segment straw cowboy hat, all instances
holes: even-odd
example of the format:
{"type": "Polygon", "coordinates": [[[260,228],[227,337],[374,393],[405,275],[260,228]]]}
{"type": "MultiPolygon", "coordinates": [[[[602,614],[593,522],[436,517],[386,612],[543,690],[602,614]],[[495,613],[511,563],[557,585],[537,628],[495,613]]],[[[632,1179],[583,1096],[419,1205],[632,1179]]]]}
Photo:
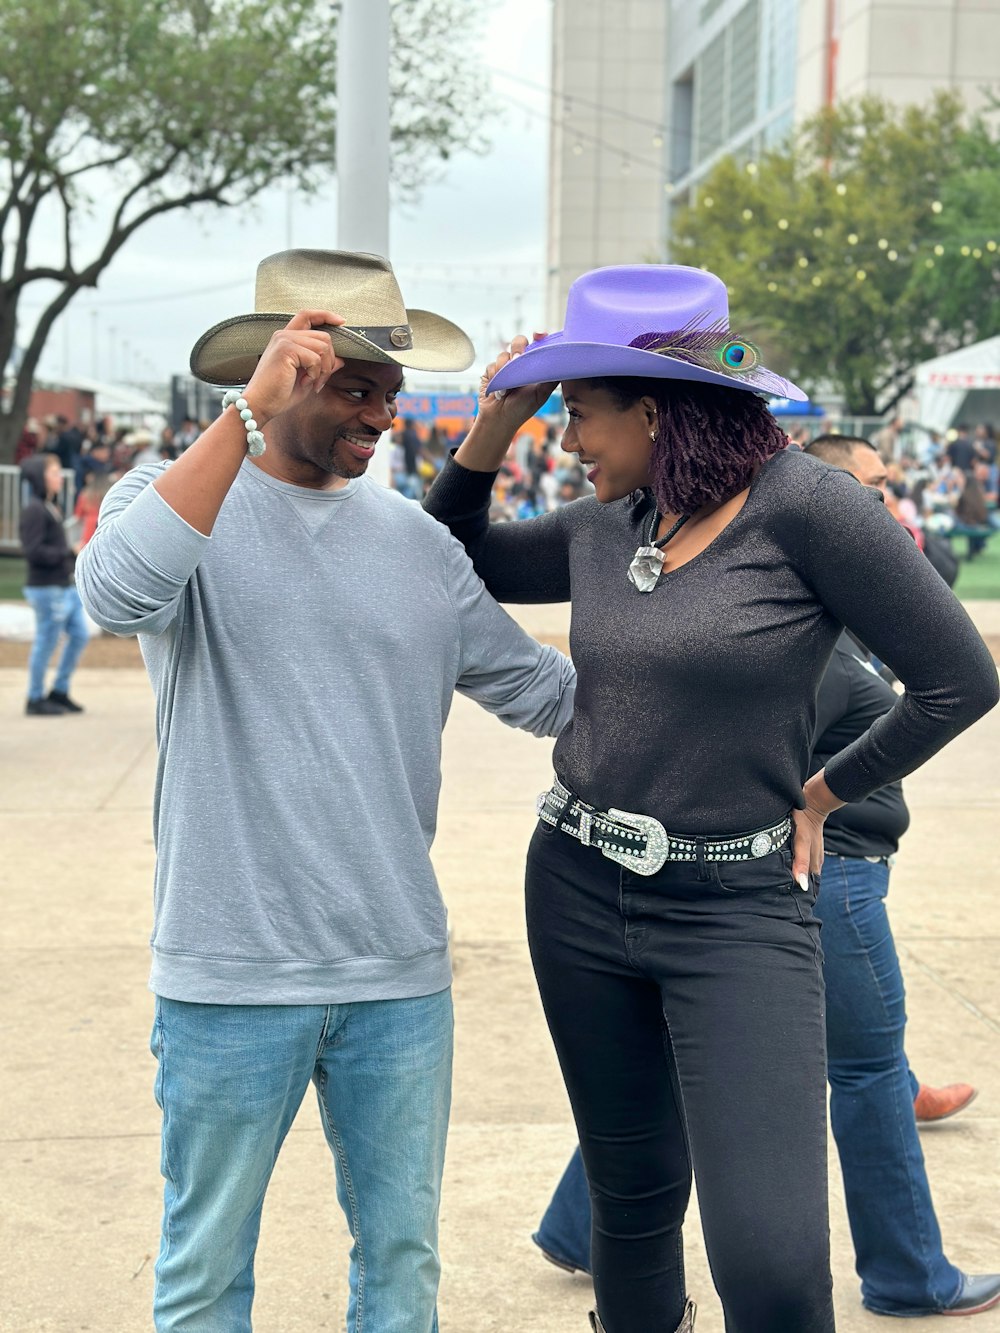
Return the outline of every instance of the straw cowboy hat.
{"type": "Polygon", "coordinates": [[[488,393],[543,382],[611,376],[662,378],[696,381],[803,401],[808,397],[798,387],[762,366],[758,349],[729,330],[728,292],[720,278],[701,269],[676,265],[637,265],[600,268],[583,275],[570,286],[564,328],[535,342],[497,372],[488,385],[488,393]]]}
{"type": "Polygon", "coordinates": [[[264,258],[257,269],[254,313],[233,317],[213,326],[196,341],[190,357],[191,372],[202,381],[221,386],[246,385],[271,336],[301,309],[329,309],[345,317],[344,327],[326,327],[338,357],[397,364],[408,368],[433,371],[461,371],[470,365],[475,355],[471,340],[455,324],[433,313],[406,308],[390,264],[380,256],[357,252],[293,249],[264,258]]]}

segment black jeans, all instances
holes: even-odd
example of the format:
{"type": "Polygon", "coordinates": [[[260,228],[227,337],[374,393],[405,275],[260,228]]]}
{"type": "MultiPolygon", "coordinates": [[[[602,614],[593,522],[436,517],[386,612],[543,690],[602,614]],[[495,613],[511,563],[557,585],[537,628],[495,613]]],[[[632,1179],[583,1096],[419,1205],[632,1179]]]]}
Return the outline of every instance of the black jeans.
{"type": "Polygon", "coordinates": [[[592,1260],[598,1311],[609,1333],[671,1333],[682,1317],[685,1295],[681,1230],[694,1170],[707,1255],[726,1316],[726,1333],[829,1333],[834,1327],[829,1261],[824,1008],[819,927],[812,912],[817,880],[806,894],[792,882],[790,849],[739,863],[669,863],[653,877],[638,876],[541,822],[530,844],[527,871],[527,925],[536,978],[578,1127],[593,1204],[592,1260]]]}

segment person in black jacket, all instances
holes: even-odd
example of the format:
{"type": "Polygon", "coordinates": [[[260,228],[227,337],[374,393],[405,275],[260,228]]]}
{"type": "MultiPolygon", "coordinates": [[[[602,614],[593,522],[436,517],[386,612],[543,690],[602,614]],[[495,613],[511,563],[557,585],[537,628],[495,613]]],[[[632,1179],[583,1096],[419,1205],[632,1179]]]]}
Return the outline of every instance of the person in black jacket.
{"type": "Polygon", "coordinates": [[[20,539],[27,566],[25,597],[36,614],[36,631],[29,662],[29,681],[26,713],[31,716],[51,716],[84,711],[81,706],[69,697],[70,680],[89,637],[84,613],[73,579],[74,556],[66,538],[62,512],[56,502],[63,481],[59,455],[45,453],[30,457],[22,464],[21,475],[32,491],[32,497],[22,508],[20,519],[20,539]],[[51,691],[44,693],[45,673],[62,634],[67,636],[51,691]]]}

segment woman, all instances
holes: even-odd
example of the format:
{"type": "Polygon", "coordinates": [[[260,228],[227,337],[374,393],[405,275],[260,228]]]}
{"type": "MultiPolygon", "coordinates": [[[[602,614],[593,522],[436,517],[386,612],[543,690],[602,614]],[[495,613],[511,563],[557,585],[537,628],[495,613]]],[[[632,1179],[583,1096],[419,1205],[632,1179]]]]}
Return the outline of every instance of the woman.
{"type": "Polygon", "coordinates": [[[802,399],[801,391],[760,365],[755,350],[729,332],[726,287],[710,273],[676,266],[627,266],[586,273],[570,290],[564,330],[528,345],[521,338],[486,371],[476,425],[432,488],[426,506],[464,541],[489,589],[502,601],[572,601],[571,647],[579,675],[574,717],[555,745],[556,784],[540,801],[540,821],[527,856],[527,917],[533,964],[580,1135],[593,1204],[594,1330],[629,1333],[692,1328],[694,1309],[685,1292],[680,1232],[694,1168],[708,1255],[730,1333],[825,1333],[833,1328],[827,1211],[823,991],[815,902],[826,814],[909,772],[997,702],[997,672],[964,611],[883,506],[850,476],[789,449],[760,393],[802,399]],[[586,467],[595,495],[533,520],[488,526],[491,480],[516,432],[560,380],[570,420],[562,445],[586,467]],[[850,627],[909,687],[895,708],[806,782],[816,689],[843,625],[850,627]]]}
{"type": "Polygon", "coordinates": [[[89,637],[86,620],[74,580],[75,553],[68,544],[62,512],[57,502],[64,481],[60,458],[51,452],[29,456],[21,465],[21,474],[31,494],[20,513],[19,534],[26,565],[25,597],[35,613],[36,627],[29,663],[28,695],[24,712],[29,716],[51,716],[82,712],[84,708],[69,696],[71,678],[89,637]],[[61,636],[66,636],[51,690],[45,694],[45,675],[61,636]]]}

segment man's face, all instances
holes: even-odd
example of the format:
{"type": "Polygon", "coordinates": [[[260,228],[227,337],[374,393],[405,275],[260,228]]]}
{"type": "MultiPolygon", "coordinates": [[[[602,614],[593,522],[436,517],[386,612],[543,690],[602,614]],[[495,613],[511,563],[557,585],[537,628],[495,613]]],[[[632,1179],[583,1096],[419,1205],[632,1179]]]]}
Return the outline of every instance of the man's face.
{"type": "Polygon", "coordinates": [[[877,451],[858,444],[853,450],[848,470],[861,484],[880,490],[884,497],[887,487],[888,477],[885,465],[877,451]]]}
{"type": "Polygon", "coordinates": [[[395,400],[402,386],[402,373],[398,365],[349,359],[332,375],[322,390],[270,422],[266,429],[267,442],[276,446],[274,455],[269,449],[257,463],[265,470],[297,485],[322,489],[337,489],[366,471],[380,435],[388,429],[396,414],[395,400]]]}

